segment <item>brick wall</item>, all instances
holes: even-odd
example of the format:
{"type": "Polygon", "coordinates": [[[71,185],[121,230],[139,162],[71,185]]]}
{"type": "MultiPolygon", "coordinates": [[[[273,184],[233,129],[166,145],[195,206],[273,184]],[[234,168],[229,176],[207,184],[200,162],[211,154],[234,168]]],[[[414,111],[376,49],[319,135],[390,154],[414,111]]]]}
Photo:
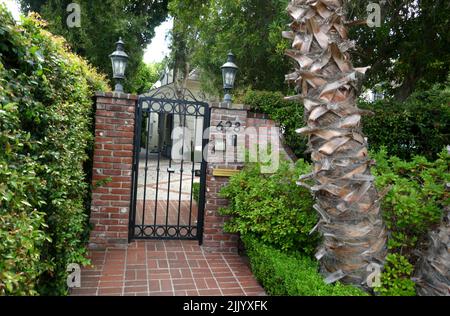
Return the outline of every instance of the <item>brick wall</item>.
{"type": "Polygon", "coordinates": [[[95,139],[95,146],[93,166],[93,187],[100,181],[110,178],[113,180],[94,190],[92,196],[91,223],[93,227],[90,238],[90,248],[104,248],[110,246],[125,246],[128,242],[128,230],[131,189],[131,181],[134,135],[134,125],[137,96],[120,93],[96,93],[95,139]]]}
{"type": "Polygon", "coordinates": [[[227,147],[230,146],[229,141],[225,136],[225,133],[217,130],[216,127],[221,121],[224,125],[228,121],[233,123],[240,122],[242,131],[246,127],[247,119],[247,111],[245,107],[241,105],[217,104],[211,104],[211,120],[210,141],[208,151],[208,162],[206,188],[206,198],[204,224],[203,247],[206,250],[212,252],[237,252],[238,244],[238,236],[235,234],[228,234],[223,231],[223,227],[227,217],[219,215],[219,210],[227,205],[228,201],[219,197],[219,193],[222,187],[228,183],[229,177],[224,177],[214,176],[214,170],[219,168],[222,169],[239,169],[243,167],[243,163],[238,162],[234,162],[233,155],[230,151],[225,152],[214,152],[214,147],[219,139],[227,143],[227,147]]]}

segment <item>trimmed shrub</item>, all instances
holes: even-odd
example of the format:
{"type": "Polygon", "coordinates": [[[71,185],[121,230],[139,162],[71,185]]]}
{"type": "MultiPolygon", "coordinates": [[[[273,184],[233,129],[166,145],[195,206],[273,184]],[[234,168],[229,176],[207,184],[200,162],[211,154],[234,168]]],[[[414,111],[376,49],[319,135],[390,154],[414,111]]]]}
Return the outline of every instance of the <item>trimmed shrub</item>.
{"type": "Polygon", "coordinates": [[[445,186],[450,182],[450,156],[446,150],[442,151],[437,160],[432,163],[422,156],[416,156],[409,163],[394,156],[388,159],[386,147],[371,155],[375,159],[377,164],[373,171],[376,178],[376,184],[380,192],[390,189],[383,200],[382,207],[384,219],[390,233],[388,246],[391,252],[398,252],[407,257],[414,264],[416,260],[413,250],[421,247],[426,243],[427,233],[440,223],[444,209],[450,202],[445,186]]]}
{"type": "Polygon", "coordinates": [[[0,295],[59,295],[67,293],[65,269],[69,263],[87,264],[85,242],[87,238],[89,185],[88,174],[84,168],[88,163],[93,144],[93,96],[95,91],[108,89],[105,78],[99,75],[84,60],[69,52],[63,39],[55,37],[43,30],[44,23],[36,16],[23,19],[18,25],[2,5],[0,7],[0,214],[0,295]]]}
{"type": "Polygon", "coordinates": [[[221,214],[231,216],[230,220],[225,224],[225,230],[232,233],[239,233],[243,235],[251,234],[260,239],[265,243],[284,250],[296,250],[300,249],[307,254],[314,252],[319,240],[317,234],[309,234],[319,220],[313,208],[313,201],[310,193],[305,189],[298,186],[296,182],[301,174],[310,172],[310,166],[302,160],[298,160],[295,169],[290,167],[287,163],[283,163],[278,171],[272,175],[261,175],[260,165],[250,165],[243,171],[233,176],[228,185],[221,190],[220,195],[230,201],[229,206],[221,210],[221,214]]]}
{"type": "Polygon", "coordinates": [[[414,269],[413,265],[403,256],[399,254],[389,254],[386,259],[384,270],[381,277],[381,286],[375,288],[375,292],[382,296],[416,296],[415,284],[412,280],[412,276],[414,269]]]}
{"type": "Polygon", "coordinates": [[[253,273],[269,295],[278,296],[364,296],[368,295],[361,290],[352,286],[347,286],[340,283],[329,285],[325,283],[323,277],[318,273],[319,269],[318,264],[315,260],[296,252],[286,253],[278,250],[250,236],[244,236],[243,239],[250,262],[253,273]]]}

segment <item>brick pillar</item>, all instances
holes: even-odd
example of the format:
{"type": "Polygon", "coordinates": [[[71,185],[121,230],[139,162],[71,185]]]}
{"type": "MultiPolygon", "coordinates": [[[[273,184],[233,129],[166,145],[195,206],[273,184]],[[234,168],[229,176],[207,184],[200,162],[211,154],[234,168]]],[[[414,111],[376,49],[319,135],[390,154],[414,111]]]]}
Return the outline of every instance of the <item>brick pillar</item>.
{"type": "Polygon", "coordinates": [[[94,190],[92,196],[91,223],[93,227],[90,237],[90,247],[95,249],[118,246],[125,246],[128,242],[128,231],[132,176],[132,167],[136,102],[139,97],[129,94],[108,92],[108,93],[96,93],[95,138],[95,147],[93,163],[93,181],[94,189],[98,182],[109,178],[112,180],[94,190]]]}
{"type": "MultiPolygon", "coordinates": [[[[227,122],[235,123],[240,122],[242,131],[245,129],[247,120],[247,108],[243,105],[233,105],[222,103],[221,104],[211,104],[211,116],[210,141],[208,151],[208,164],[206,186],[205,211],[203,241],[203,247],[206,251],[213,252],[237,252],[238,246],[238,235],[225,233],[223,229],[227,217],[220,215],[219,210],[227,205],[228,201],[219,197],[219,193],[222,187],[228,183],[229,179],[229,175],[217,175],[219,169],[226,174],[228,171],[239,170],[244,166],[244,162],[233,162],[228,155],[228,162],[221,158],[225,156],[224,152],[214,152],[213,148],[220,139],[226,141],[224,132],[218,131],[216,127],[222,120],[223,126],[227,122]]],[[[226,146],[232,146],[229,142],[226,146]]]]}

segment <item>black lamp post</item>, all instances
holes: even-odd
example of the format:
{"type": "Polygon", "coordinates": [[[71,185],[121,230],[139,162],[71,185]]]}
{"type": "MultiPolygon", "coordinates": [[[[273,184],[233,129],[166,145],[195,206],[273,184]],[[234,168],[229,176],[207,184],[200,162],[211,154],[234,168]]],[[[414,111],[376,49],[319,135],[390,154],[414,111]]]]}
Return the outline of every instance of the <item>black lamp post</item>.
{"type": "Polygon", "coordinates": [[[117,92],[123,92],[123,87],[121,82],[125,77],[125,72],[129,56],[125,53],[124,48],[124,43],[121,37],[117,43],[116,41],[116,51],[112,53],[109,57],[111,58],[113,71],[113,78],[116,79],[117,85],[116,83],[115,90],[117,92]]]}
{"type": "Polygon", "coordinates": [[[234,88],[234,85],[238,68],[236,64],[235,63],[235,55],[230,52],[228,55],[228,59],[226,63],[221,67],[222,71],[223,78],[223,82],[225,94],[224,101],[230,103],[232,102],[232,98],[230,94],[232,89],[234,88]]]}

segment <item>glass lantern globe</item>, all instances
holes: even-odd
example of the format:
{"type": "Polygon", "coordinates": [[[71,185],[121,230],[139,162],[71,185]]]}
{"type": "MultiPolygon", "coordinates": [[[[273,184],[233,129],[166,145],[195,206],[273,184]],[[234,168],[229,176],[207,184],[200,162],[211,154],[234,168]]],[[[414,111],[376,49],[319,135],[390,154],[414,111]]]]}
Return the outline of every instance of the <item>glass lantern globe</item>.
{"type": "MultiPolygon", "coordinates": [[[[124,48],[124,43],[121,37],[117,43],[116,41],[116,51],[114,52],[109,56],[112,62],[113,76],[114,79],[121,80],[125,78],[125,73],[129,56],[125,53],[124,48]]],[[[116,91],[123,91],[123,90],[122,86],[118,83],[116,86],[116,91]]]]}
{"type": "Polygon", "coordinates": [[[234,87],[236,77],[238,69],[237,65],[235,63],[235,55],[230,52],[228,55],[228,59],[226,63],[221,67],[223,78],[223,86],[226,94],[225,97],[225,101],[231,101],[231,97],[230,94],[229,94],[234,87]]]}

